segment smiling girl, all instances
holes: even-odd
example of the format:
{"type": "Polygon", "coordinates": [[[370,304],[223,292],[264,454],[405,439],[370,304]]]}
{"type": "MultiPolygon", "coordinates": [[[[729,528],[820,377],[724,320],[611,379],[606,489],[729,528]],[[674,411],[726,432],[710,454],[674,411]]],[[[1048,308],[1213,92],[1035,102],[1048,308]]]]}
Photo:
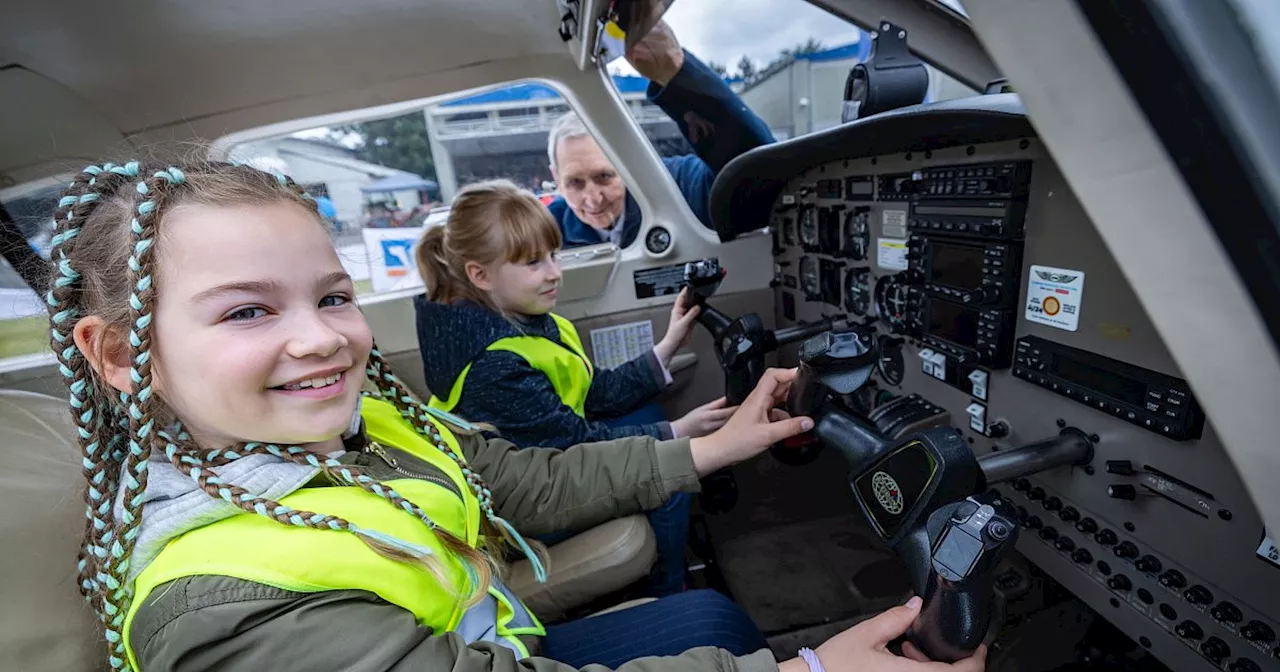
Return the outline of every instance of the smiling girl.
{"type": "MultiPolygon", "coordinates": [[[[555,450],[518,450],[508,442],[485,438],[460,419],[430,411],[399,381],[377,349],[314,204],[286,177],[226,163],[146,167],[131,163],[86,167],[59,201],[52,247],[55,276],[48,294],[53,342],[79,435],[86,482],[86,526],[77,583],[103,622],[110,666],[120,670],[558,670],[599,662],[636,670],[774,670],[776,665],[750,621],[726,599],[702,590],[629,610],[545,628],[500,581],[497,560],[505,546],[526,556],[543,576],[538,549],[521,535],[598,522],[658,505],[677,490],[697,488],[697,476],[757,454],[768,444],[812,427],[808,418],[790,418],[773,408],[792,382],[795,372],[771,371],[725,427],[709,437],[661,442],[641,437],[555,450]],[[533,657],[524,636],[549,657],[533,657]]],[[[850,646],[846,643],[823,654],[834,670],[850,646]]]]}

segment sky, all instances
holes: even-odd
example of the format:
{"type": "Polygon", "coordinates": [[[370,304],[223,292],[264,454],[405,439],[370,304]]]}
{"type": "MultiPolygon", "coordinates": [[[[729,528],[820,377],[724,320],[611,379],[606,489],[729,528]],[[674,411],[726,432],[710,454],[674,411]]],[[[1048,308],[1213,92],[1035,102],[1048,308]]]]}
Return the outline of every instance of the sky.
{"type": "MultiPolygon", "coordinates": [[[[826,47],[840,46],[857,40],[858,30],[852,24],[802,0],[675,0],[664,17],[684,47],[704,61],[712,61],[725,65],[731,73],[736,72],[737,64],[743,55],[749,56],[759,70],[782,50],[816,37],[826,47]]],[[[610,70],[622,74],[635,74],[634,69],[620,58],[610,66],[610,70]]],[[[957,0],[942,0],[948,4],[959,6],[957,0]]]]}

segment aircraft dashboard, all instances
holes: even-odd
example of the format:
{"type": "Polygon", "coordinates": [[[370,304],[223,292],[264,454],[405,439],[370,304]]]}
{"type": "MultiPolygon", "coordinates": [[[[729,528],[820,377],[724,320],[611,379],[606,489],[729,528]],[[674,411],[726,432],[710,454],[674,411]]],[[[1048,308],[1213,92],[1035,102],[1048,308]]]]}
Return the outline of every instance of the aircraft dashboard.
{"type": "MultiPolygon", "coordinates": [[[[1090,436],[1096,453],[1088,466],[1055,468],[995,488],[1015,506],[1022,529],[1016,550],[1173,670],[1280,670],[1280,559],[1236,470],[1140,302],[1051,157],[1037,139],[1015,95],[996,95],[902,109],[753,151],[729,164],[713,188],[712,211],[723,239],[767,225],[773,238],[778,328],[840,316],[874,328],[885,351],[872,381],[858,400],[878,426],[899,437],[924,426],[955,425],[980,457],[1075,428],[1090,436]]],[[[796,345],[779,352],[783,365],[796,363],[796,345]]]]}

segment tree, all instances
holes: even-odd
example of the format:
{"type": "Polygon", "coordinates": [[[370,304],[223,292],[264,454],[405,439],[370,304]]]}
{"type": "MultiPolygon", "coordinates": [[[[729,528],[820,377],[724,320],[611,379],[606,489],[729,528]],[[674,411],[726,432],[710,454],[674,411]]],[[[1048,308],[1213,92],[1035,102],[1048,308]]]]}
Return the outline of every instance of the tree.
{"type": "Polygon", "coordinates": [[[423,111],[416,111],[401,116],[340,126],[330,133],[336,138],[350,138],[353,134],[359,138],[355,148],[356,157],[367,162],[413,173],[423,177],[435,179],[436,175],[423,111]]]}
{"type": "Polygon", "coordinates": [[[739,73],[746,83],[751,83],[757,74],[754,63],[748,56],[744,54],[739,61],[737,65],[739,73]]]}
{"type": "Polygon", "coordinates": [[[707,67],[723,78],[728,75],[727,67],[722,64],[712,61],[707,61],[707,67]]]}
{"type": "Polygon", "coordinates": [[[806,42],[800,43],[791,48],[782,50],[781,57],[792,57],[805,55],[815,53],[821,51],[825,48],[821,41],[811,37],[806,42]]]}

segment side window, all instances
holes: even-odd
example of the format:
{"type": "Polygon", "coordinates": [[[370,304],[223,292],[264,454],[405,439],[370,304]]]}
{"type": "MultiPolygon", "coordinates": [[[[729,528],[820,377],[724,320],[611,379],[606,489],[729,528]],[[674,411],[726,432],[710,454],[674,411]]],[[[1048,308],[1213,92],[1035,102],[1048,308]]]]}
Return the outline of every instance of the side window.
{"type": "Polygon", "coordinates": [[[12,225],[5,227],[3,242],[6,254],[0,261],[0,360],[31,355],[41,355],[49,352],[48,315],[44,301],[30,285],[24,275],[39,285],[46,278],[48,249],[53,230],[52,215],[58,196],[69,180],[59,178],[37,181],[0,190],[0,204],[12,225]],[[26,267],[14,268],[9,259],[26,267]]]}
{"type": "Polygon", "coordinates": [[[572,213],[576,222],[564,228],[567,245],[608,242],[608,227],[621,218],[626,207],[626,188],[615,172],[610,183],[607,174],[612,168],[601,152],[575,146],[576,165],[594,186],[578,190],[591,192],[567,206],[557,186],[548,155],[548,137],[557,121],[571,109],[556,89],[543,83],[520,82],[420,108],[394,117],[324,127],[243,143],[230,150],[234,159],[287,173],[316,197],[334,232],[335,247],[362,296],[421,288],[421,280],[414,261],[414,247],[426,228],[445,223],[453,196],[466,185],[485,180],[506,179],[534,193],[557,214],[572,213]]]}

